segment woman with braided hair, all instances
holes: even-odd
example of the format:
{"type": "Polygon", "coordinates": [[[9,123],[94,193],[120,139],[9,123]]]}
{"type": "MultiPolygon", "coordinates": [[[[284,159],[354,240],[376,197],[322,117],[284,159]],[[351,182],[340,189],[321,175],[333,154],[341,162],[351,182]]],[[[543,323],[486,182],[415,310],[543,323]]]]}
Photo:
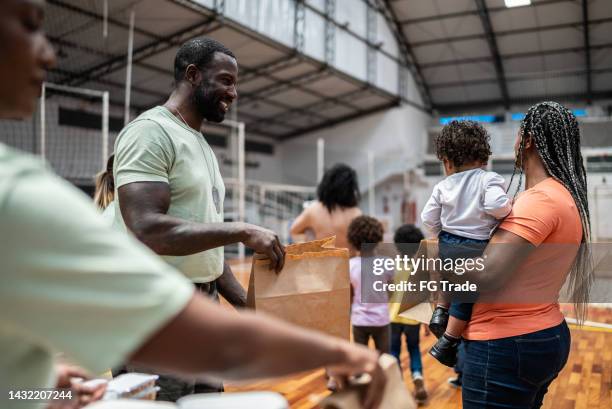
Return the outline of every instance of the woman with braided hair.
{"type": "Polygon", "coordinates": [[[584,319],[592,279],[589,248],[590,226],[587,197],[586,174],[580,149],[580,135],[576,118],[566,107],[554,102],[543,102],[530,107],[522,123],[515,145],[516,161],[512,180],[519,176],[513,209],[495,232],[483,254],[484,270],[470,272],[470,280],[476,280],[481,297],[474,306],[471,320],[463,335],[466,340],[462,399],[464,408],[539,408],[550,385],[567,362],[570,348],[570,333],[558,304],[559,293],[569,275],[569,286],[580,320],[584,319]],[[526,190],[517,195],[524,179],[526,190]]]}

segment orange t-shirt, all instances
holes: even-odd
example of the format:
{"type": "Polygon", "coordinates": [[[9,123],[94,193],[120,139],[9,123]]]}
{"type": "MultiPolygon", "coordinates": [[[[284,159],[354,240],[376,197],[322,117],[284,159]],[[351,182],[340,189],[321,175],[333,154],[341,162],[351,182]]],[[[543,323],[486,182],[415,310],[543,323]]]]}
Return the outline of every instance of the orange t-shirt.
{"type": "Polygon", "coordinates": [[[560,324],[564,318],[560,311],[557,300],[560,290],[566,279],[576,255],[582,238],[582,229],[580,215],[571,194],[561,183],[549,177],[519,195],[511,212],[502,223],[499,228],[513,233],[525,239],[536,247],[508,281],[496,294],[496,298],[503,300],[498,303],[475,303],[473,310],[472,317],[464,334],[465,338],[471,340],[490,340],[521,335],[546,329],[560,324]],[[536,294],[541,295],[542,302],[519,302],[526,299],[524,294],[536,294]],[[541,246],[541,244],[553,244],[548,246],[541,246]]]}

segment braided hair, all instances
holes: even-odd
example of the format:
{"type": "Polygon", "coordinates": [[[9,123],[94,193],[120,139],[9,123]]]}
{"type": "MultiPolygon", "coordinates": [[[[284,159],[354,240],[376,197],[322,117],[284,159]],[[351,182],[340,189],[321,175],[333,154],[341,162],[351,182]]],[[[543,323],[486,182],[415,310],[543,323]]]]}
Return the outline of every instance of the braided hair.
{"type": "Polygon", "coordinates": [[[580,215],[583,233],[580,247],[571,269],[569,287],[572,298],[580,323],[586,318],[586,304],[589,300],[590,287],[593,281],[591,255],[589,243],[591,239],[590,220],[587,192],[587,179],[583,159],[580,148],[580,133],[577,120],[573,113],[564,106],[555,102],[541,102],[531,107],[522,122],[520,129],[520,142],[513,173],[508,188],[509,189],[518,170],[518,183],[514,196],[516,196],[521,187],[523,176],[523,157],[526,138],[531,137],[538,153],[548,174],[564,186],[570,193],[573,198],[580,215]]]}

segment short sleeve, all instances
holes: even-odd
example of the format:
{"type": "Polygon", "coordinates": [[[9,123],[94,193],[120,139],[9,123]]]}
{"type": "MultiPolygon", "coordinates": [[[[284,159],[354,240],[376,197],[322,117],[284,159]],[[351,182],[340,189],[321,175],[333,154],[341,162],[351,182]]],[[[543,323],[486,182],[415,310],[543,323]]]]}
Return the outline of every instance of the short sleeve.
{"type": "Polygon", "coordinates": [[[124,185],[135,182],[164,182],[168,183],[170,170],[174,161],[174,148],[170,139],[161,126],[152,120],[142,119],[131,124],[119,135],[115,150],[115,156],[114,175],[117,188],[124,185]]]}
{"type": "Polygon", "coordinates": [[[499,228],[513,233],[523,238],[536,246],[542,243],[554,230],[558,222],[558,219],[555,202],[548,195],[543,192],[535,190],[527,190],[518,197],[510,213],[503,221],[499,228]]]}
{"type": "Polygon", "coordinates": [[[439,184],[435,185],[432,193],[429,199],[425,205],[421,214],[421,218],[422,224],[427,233],[427,237],[437,237],[442,228],[441,219],[441,211],[442,209],[440,199],[440,189],[439,184]]]}
{"type": "Polygon", "coordinates": [[[510,213],[512,207],[512,203],[505,190],[505,182],[502,176],[494,172],[490,172],[486,180],[485,185],[483,199],[483,206],[486,213],[498,219],[502,219],[510,213]]]}
{"type": "Polygon", "coordinates": [[[96,373],[121,363],[159,328],[182,310],[193,295],[193,285],[128,234],[113,231],[97,212],[89,198],[59,178],[44,172],[20,177],[0,204],[0,228],[4,237],[0,251],[3,262],[0,291],[0,322],[24,338],[47,349],[64,353],[76,363],[96,373]]]}

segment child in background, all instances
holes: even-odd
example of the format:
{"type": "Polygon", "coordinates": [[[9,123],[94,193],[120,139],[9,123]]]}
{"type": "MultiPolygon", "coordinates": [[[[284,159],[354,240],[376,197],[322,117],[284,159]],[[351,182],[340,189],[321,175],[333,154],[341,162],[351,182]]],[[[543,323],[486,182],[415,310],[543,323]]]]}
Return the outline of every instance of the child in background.
{"type": "MultiPolygon", "coordinates": [[[[423,403],[427,400],[428,396],[424,383],[422,362],[419,343],[420,331],[420,322],[399,316],[402,293],[398,297],[394,297],[389,305],[391,325],[391,335],[390,352],[397,360],[401,369],[401,363],[400,358],[402,342],[402,335],[404,335],[407,349],[410,357],[410,368],[415,389],[415,400],[419,403],[423,403]]],[[[424,237],[420,229],[411,224],[405,224],[397,229],[394,236],[394,242],[400,255],[405,255],[409,257],[413,257],[419,244],[424,237]],[[414,246],[402,247],[398,244],[414,244],[414,246]],[[410,250],[410,254],[405,254],[405,250],[410,250]]],[[[395,273],[395,283],[405,282],[409,281],[411,271],[404,269],[395,273]]]]}
{"type": "MultiPolygon", "coordinates": [[[[443,161],[445,172],[447,177],[436,185],[421,215],[422,222],[431,237],[437,236],[439,240],[439,257],[443,259],[472,258],[481,255],[493,231],[501,220],[511,212],[512,203],[505,190],[505,181],[499,174],[484,170],[491,153],[488,133],[481,125],[473,121],[453,121],[446,125],[435,139],[436,155],[443,161]]],[[[439,339],[429,353],[443,364],[451,367],[455,365],[457,358],[457,349],[463,332],[471,316],[473,304],[453,302],[450,306],[446,303],[439,303],[435,309],[430,324],[430,329],[439,339]]]]}
{"type": "Polygon", "coordinates": [[[393,280],[393,270],[387,271],[380,276],[374,276],[370,271],[362,275],[362,258],[374,257],[375,246],[383,240],[383,226],[377,219],[367,216],[359,216],[350,223],[347,237],[352,251],[359,255],[350,258],[350,274],[352,301],[351,316],[354,342],[367,346],[370,338],[374,340],[375,348],[383,353],[388,353],[390,335],[388,297],[385,292],[377,292],[372,289],[373,280],[378,280],[389,283],[393,280]],[[367,244],[372,246],[361,246],[367,244]]]}

